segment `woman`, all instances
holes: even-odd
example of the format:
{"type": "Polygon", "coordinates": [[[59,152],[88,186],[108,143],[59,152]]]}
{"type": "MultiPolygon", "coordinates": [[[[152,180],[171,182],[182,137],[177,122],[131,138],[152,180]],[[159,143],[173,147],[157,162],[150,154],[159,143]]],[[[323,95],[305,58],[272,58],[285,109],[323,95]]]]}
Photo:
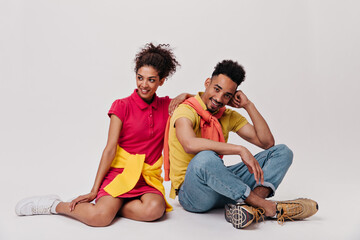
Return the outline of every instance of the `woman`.
{"type": "Polygon", "coordinates": [[[162,158],[161,154],[163,145],[164,130],[169,111],[191,95],[183,94],[172,100],[168,97],[156,97],[156,90],[162,86],[166,78],[174,73],[179,64],[168,45],[154,45],[150,42],[136,55],[135,62],[136,83],[137,87],[129,97],[116,100],[109,109],[110,124],[107,144],[103,152],[93,187],[89,193],[78,197],[70,202],[63,202],[55,195],[27,198],[19,202],[16,207],[16,212],[19,216],[24,215],[49,214],[60,214],[69,216],[91,226],[106,226],[110,224],[118,213],[124,217],[140,221],[153,221],[162,217],[165,211],[171,211],[171,206],[166,202],[164,188],[162,184],[161,172],[162,158]],[[95,198],[96,204],[91,203],[95,198]]]}

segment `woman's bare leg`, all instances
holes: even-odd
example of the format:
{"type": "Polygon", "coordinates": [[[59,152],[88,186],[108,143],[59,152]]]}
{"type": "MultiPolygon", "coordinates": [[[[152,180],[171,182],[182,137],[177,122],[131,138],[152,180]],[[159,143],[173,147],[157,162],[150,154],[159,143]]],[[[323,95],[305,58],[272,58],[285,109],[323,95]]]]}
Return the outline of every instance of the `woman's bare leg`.
{"type": "Polygon", "coordinates": [[[82,222],[90,226],[98,227],[107,226],[112,222],[123,203],[123,199],[117,198],[110,196],[103,196],[95,204],[89,203],[80,203],[76,205],[74,210],[70,211],[70,202],[61,202],[57,205],[56,210],[57,213],[69,216],[82,222]]]}
{"type": "Polygon", "coordinates": [[[132,200],[124,204],[119,213],[124,217],[135,220],[140,221],[152,221],[156,220],[160,218],[164,215],[166,206],[164,198],[160,195],[153,193],[147,193],[142,195],[140,199],[132,200]]]}

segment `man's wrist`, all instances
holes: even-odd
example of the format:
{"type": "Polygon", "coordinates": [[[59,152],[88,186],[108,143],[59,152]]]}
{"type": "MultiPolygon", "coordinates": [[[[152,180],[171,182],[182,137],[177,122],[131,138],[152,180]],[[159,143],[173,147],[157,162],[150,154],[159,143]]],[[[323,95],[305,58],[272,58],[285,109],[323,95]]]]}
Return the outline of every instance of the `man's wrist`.
{"type": "Polygon", "coordinates": [[[254,103],[249,100],[249,101],[243,108],[247,111],[248,111],[255,106],[254,103]]]}
{"type": "Polygon", "coordinates": [[[242,156],[243,152],[244,154],[245,149],[246,148],[240,145],[238,145],[238,155],[242,156]]]}

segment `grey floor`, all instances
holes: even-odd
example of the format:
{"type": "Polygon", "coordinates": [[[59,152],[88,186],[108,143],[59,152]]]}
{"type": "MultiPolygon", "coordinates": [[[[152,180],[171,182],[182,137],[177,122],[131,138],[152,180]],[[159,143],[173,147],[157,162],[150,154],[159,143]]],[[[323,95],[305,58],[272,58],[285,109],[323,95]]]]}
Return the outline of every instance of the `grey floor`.
{"type": "MultiPolygon", "coordinates": [[[[224,239],[229,237],[233,239],[256,239],[268,237],[272,239],[360,239],[359,220],[356,213],[360,210],[357,197],[350,197],[343,203],[338,197],[329,197],[320,192],[341,187],[325,185],[321,191],[314,190],[305,197],[311,196],[319,202],[320,210],[315,216],[303,221],[290,222],[280,225],[275,221],[267,221],[254,224],[243,230],[237,230],[224,220],[223,209],[216,210],[203,214],[195,214],[184,211],[177,201],[169,200],[174,207],[172,212],[168,213],[159,221],[150,223],[138,222],[122,218],[117,218],[111,226],[103,228],[93,228],[66,217],[53,215],[45,216],[17,217],[14,212],[14,207],[20,194],[16,193],[2,198],[0,222],[0,240],[23,239],[104,239],[110,238],[137,239],[224,239]]],[[[342,187],[338,194],[343,195],[350,191],[356,184],[342,187]]],[[[276,199],[280,199],[284,196],[289,195],[279,189],[276,199]]],[[[168,191],[169,186],[167,182],[165,185],[168,191]]]]}

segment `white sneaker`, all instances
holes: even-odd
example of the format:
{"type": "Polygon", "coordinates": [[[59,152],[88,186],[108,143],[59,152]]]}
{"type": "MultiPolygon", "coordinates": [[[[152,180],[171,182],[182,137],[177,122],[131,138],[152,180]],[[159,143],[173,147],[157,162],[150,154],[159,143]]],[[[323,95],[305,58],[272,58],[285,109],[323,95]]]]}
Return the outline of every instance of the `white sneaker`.
{"type": "Polygon", "coordinates": [[[55,201],[61,201],[59,196],[55,195],[45,195],[47,196],[42,196],[32,197],[26,198],[18,202],[15,208],[15,211],[18,216],[26,216],[44,214],[51,214],[51,208],[55,201]]]}

